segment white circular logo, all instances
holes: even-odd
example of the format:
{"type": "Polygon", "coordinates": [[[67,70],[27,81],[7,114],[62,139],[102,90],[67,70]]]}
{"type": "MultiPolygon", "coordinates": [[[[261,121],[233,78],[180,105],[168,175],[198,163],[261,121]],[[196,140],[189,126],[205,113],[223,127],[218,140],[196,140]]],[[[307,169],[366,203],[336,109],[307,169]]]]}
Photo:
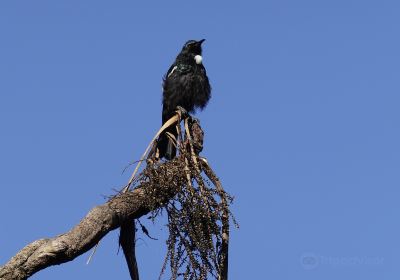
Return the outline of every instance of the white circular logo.
{"type": "Polygon", "coordinates": [[[319,257],[313,253],[303,253],[300,258],[300,262],[303,268],[307,270],[315,269],[319,264],[319,257]]]}

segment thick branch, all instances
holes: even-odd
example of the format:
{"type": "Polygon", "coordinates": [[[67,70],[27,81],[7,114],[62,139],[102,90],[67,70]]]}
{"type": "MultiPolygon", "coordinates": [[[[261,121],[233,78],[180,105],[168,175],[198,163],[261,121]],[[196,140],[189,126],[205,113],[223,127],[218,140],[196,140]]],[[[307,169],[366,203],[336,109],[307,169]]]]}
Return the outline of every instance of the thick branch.
{"type": "MultiPolygon", "coordinates": [[[[0,267],[0,280],[11,280],[26,279],[35,273],[52,265],[56,265],[70,261],[87,251],[95,245],[109,232],[119,227],[127,221],[135,219],[147,214],[151,211],[145,192],[145,188],[150,186],[154,183],[150,181],[143,184],[132,191],[118,195],[112,198],[106,203],[93,208],[75,227],[68,232],[60,235],[53,238],[37,240],[26,246],[13,257],[4,266],[0,267]]],[[[175,196],[180,189],[180,183],[181,178],[174,176],[168,180],[156,178],[154,184],[160,184],[158,179],[162,180],[163,188],[154,188],[151,194],[160,202],[158,208],[175,196]]],[[[179,163],[180,159],[177,158],[172,161],[162,164],[157,168],[157,172],[161,174],[168,172],[168,170],[179,163]]]]}

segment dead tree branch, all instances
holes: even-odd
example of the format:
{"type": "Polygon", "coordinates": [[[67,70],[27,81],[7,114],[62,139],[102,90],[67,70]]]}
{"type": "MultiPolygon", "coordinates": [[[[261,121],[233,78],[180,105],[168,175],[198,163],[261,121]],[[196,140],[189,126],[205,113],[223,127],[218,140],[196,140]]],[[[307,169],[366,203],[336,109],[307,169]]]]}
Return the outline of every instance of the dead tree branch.
{"type": "MultiPolygon", "coordinates": [[[[158,205],[149,205],[147,195],[144,190],[146,186],[139,186],[132,191],[120,194],[112,198],[106,203],[93,208],[75,227],[68,232],[52,238],[37,240],[26,246],[7,262],[4,266],[0,267],[0,280],[13,280],[26,279],[35,273],[50,266],[64,263],[72,260],[84,253],[94,246],[109,232],[119,227],[128,221],[132,221],[148,213],[155,209],[152,207],[161,207],[178,193],[181,185],[181,181],[185,180],[185,175],[181,174],[183,178],[175,177],[169,179],[163,182],[163,188],[154,188],[152,194],[160,204],[158,205]]],[[[161,175],[169,173],[169,170],[177,168],[184,168],[177,166],[183,161],[177,158],[172,161],[162,164],[156,169],[161,175]]],[[[141,185],[150,184],[154,182],[147,182],[141,185]]],[[[168,178],[168,176],[163,176],[163,179],[168,178]]]]}
{"type": "MultiPolygon", "coordinates": [[[[135,251],[135,220],[149,213],[153,221],[164,209],[168,217],[169,236],[167,240],[167,253],[160,275],[160,279],[165,271],[168,261],[171,274],[170,280],[184,279],[203,280],[211,278],[222,280],[228,280],[229,223],[230,217],[235,222],[229,208],[232,198],[223,188],[218,178],[206,160],[198,155],[203,146],[203,132],[197,120],[187,116],[184,120],[184,131],[180,129],[180,113],[176,118],[179,133],[177,148],[179,155],[174,159],[164,163],[152,156],[147,158],[147,167],[136,177],[137,166],[128,184],[121,192],[111,198],[104,204],[94,208],[70,231],[53,238],[37,240],[28,245],[15,255],[10,261],[0,268],[0,280],[13,280],[26,279],[35,273],[50,266],[70,261],[92,248],[109,232],[119,227],[121,228],[119,241],[124,253],[132,280],[139,280],[139,276],[135,251]],[[130,187],[134,188],[131,192],[130,187]]],[[[143,232],[148,235],[147,230],[142,226],[143,232]]],[[[145,153],[150,149],[150,144],[145,153]]]]}

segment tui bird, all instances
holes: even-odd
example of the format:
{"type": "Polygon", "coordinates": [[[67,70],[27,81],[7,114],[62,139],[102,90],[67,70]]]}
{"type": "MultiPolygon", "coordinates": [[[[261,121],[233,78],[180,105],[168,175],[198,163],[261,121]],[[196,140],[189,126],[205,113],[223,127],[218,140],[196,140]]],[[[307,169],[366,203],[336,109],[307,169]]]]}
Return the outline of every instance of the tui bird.
{"type": "MultiPolygon", "coordinates": [[[[163,79],[163,96],[162,125],[175,114],[178,105],[188,112],[194,112],[197,108],[204,109],[208,102],[211,96],[211,87],[204,67],[202,63],[202,44],[206,39],[199,40],[201,41],[190,40],[185,43],[181,51],[176,58],[175,62],[170,67],[163,79]]],[[[176,149],[173,143],[166,134],[168,132],[177,137],[176,127],[172,125],[164,133],[160,135],[157,146],[159,150],[159,158],[165,157],[168,161],[176,156],[176,149]]]]}

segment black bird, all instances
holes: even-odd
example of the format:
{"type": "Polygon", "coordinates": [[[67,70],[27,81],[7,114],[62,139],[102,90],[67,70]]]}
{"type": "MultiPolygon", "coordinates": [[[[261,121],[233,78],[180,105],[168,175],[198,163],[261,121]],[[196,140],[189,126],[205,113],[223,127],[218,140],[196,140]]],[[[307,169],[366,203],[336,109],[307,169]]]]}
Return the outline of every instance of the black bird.
{"type": "MultiPolygon", "coordinates": [[[[175,114],[176,107],[180,106],[190,113],[195,111],[197,108],[204,109],[208,102],[211,96],[211,87],[204,67],[202,63],[202,44],[206,39],[199,40],[201,41],[190,40],[185,43],[181,51],[176,58],[175,62],[171,66],[164,77],[163,82],[163,99],[162,122],[163,124],[175,114]]],[[[174,145],[165,133],[168,132],[177,137],[177,132],[174,125],[166,130],[160,137],[158,141],[159,158],[164,157],[169,160],[175,157],[176,153],[176,149],[174,145]]]]}

